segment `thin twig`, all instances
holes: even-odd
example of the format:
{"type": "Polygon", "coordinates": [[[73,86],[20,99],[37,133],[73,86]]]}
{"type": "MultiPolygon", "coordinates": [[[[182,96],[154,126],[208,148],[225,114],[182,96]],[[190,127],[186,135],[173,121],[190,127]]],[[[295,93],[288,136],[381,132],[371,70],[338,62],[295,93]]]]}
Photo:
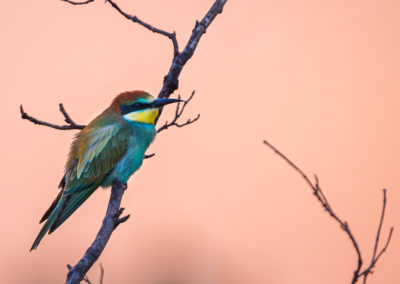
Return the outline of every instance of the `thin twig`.
{"type": "Polygon", "coordinates": [[[100,276],[100,280],[99,284],[103,284],[104,274],[104,269],[102,264],[100,264],[100,269],[101,271],[100,276]]]}
{"type": "Polygon", "coordinates": [[[129,20],[133,21],[134,23],[138,23],[138,24],[155,33],[157,33],[165,36],[171,40],[173,45],[174,55],[175,56],[179,53],[179,49],[175,31],[171,33],[165,31],[161,29],[155,27],[141,20],[136,16],[133,16],[123,11],[114,1],[110,0],[106,0],[106,2],[109,2],[113,8],[114,8],[122,15],[129,20]]]}
{"type": "Polygon", "coordinates": [[[59,109],[60,111],[63,115],[65,119],[65,122],[69,124],[76,125],[76,124],[71,118],[66,111],[62,103],[59,104],[59,109]]]}
{"type": "MultiPolygon", "coordinates": [[[[112,7],[116,9],[119,13],[127,19],[139,24],[140,25],[153,32],[156,33],[160,34],[167,37],[168,38],[172,41],[173,47],[174,56],[175,56],[180,53],[179,52],[179,48],[177,39],[175,31],[171,33],[155,27],[143,21],[136,16],[133,16],[123,11],[114,1],[110,0],[105,0],[106,3],[110,3],[112,7]]],[[[91,2],[94,2],[94,0],[89,0],[82,2],[78,2],[67,0],[60,0],[66,2],[73,5],[82,5],[87,4],[91,2]]]]}
{"type": "Polygon", "coordinates": [[[381,216],[380,221],[378,227],[375,243],[370,265],[361,273],[359,274],[363,276],[363,283],[365,284],[367,279],[368,274],[372,274],[373,272],[372,268],[373,269],[376,263],[380,257],[386,250],[388,246],[392,236],[393,232],[393,227],[391,227],[387,240],[382,250],[377,254],[378,246],[380,238],[381,229],[383,224],[384,216],[386,208],[386,204],[387,200],[386,195],[386,189],[383,189],[383,203],[381,216]]]}
{"type": "Polygon", "coordinates": [[[356,284],[361,276],[365,277],[364,278],[364,284],[366,283],[366,279],[368,274],[372,273],[372,269],[380,257],[386,250],[388,246],[392,236],[393,230],[393,226],[391,229],[388,238],[384,247],[376,257],[377,247],[378,247],[381,229],[383,223],[386,206],[386,189],[383,190],[383,196],[384,194],[382,213],[380,218],[380,222],[378,227],[378,231],[376,239],[374,246],[374,250],[372,258],[371,263],[367,269],[360,273],[362,266],[363,262],[360,249],[358,244],[347,222],[342,220],[333,210],[328,201],[328,200],[320,187],[318,178],[315,174],[315,186],[311,181],[306,174],[281,152],[275,147],[267,141],[265,139],[263,142],[285,161],[303,177],[312,190],[314,195],[331,217],[338,222],[341,228],[345,231],[347,235],[350,239],[357,254],[357,265],[352,277],[351,284],[356,284]]]}
{"type": "Polygon", "coordinates": [[[171,66],[168,73],[164,78],[163,85],[158,95],[159,98],[165,98],[170,96],[178,87],[179,81],[178,79],[183,67],[186,63],[192,56],[202,36],[206,31],[209,26],[218,14],[222,12],[224,6],[227,0],[216,0],[203,19],[199,23],[197,20],[193,30],[190,38],[182,52],[175,55],[171,66]]]}
{"type": "Polygon", "coordinates": [[[60,130],[71,130],[82,129],[86,126],[84,125],[79,125],[74,122],[67,113],[62,103],[60,105],[60,111],[63,115],[65,117],[65,121],[69,124],[65,125],[58,125],[44,121],[39,120],[27,114],[24,110],[22,105],[20,105],[20,108],[21,118],[24,119],[28,120],[35,124],[40,125],[46,126],[52,128],[60,130]]]}
{"type": "MultiPolygon", "coordinates": [[[[174,117],[171,122],[166,121],[164,125],[159,128],[158,127],[157,133],[158,133],[169,128],[169,127],[174,126],[179,128],[191,124],[195,122],[200,118],[200,114],[199,114],[194,118],[193,119],[189,119],[185,122],[181,124],[177,122],[183,113],[187,105],[193,98],[195,94],[194,90],[191,95],[187,100],[183,102],[182,108],[180,108],[180,102],[178,102],[176,108],[174,117]]],[[[178,95],[179,100],[180,99],[180,95],[178,95]]]]}

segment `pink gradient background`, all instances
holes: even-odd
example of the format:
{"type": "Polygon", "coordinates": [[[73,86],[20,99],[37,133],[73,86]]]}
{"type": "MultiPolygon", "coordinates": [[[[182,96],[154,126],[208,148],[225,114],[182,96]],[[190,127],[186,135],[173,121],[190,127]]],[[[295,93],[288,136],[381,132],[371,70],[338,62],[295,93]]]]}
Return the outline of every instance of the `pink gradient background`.
{"type": "MultiPolygon", "coordinates": [[[[177,93],[187,98],[194,88],[198,93],[184,116],[192,117],[201,112],[201,119],[194,125],[181,129],[171,129],[159,135],[149,151],[156,153],[130,181],[122,204],[133,217],[114,233],[106,249],[88,275],[95,284],[98,280],[100,262],[105,266],[105,283],[182,284],[349,283],[356,264],[355,253],[347,237],[323,211],[300,176],[262,144],[264,137],[282,150],[309,174],[317,173],[324,191],[338,214],[348,221],[359,242],[366,262],[371,256],[382,200],[382,188],[388,188],[388,206],[383,232],[385,237],[391,224],[399,231],[400,85],[400,0],[328,1],[239,1],[229,0],[222,14],[218,16],[202,39],[194,56],[184,68],[177,93]]],[[[80,8],[55,0],[3,1],[0,20],[2,42],[0,46],[2,99],[0,115],[2,196],[0,200],[1,230],[0,283],[63,283],[67,271],[66,264],[75,264],[94,237],[103,218],[109,195],[108,190],[99,190],[54,234],[45,237],[37,251],[29,253],[29,248],[40,228],[37,222],[56,194],[71,139],[75,131],[59,131],[37,126],[20,119],[18,107],[22,102],[27,112],[42,119],[62,123],[57,104],[62,101],[75,121],[85,124],[108,105],[114,96],[125,90],[143,89],[157,95],[171,62],[172,50],[170,41],[122,18],[117,12],[102,0],[80,8]]],[[[176,30],[181,49],[186,42],[196,19],[201,19],[213,1],[138,1],[118,0],[124,10],[168,31],[176,30]]],[[[396,230],[389,250],[382,258],[368,283],[399,283],[397,272],[400,261],[399,234],[396,230]]],[[[164,112],[161,121],[171,117],[171,112],[164,112]]]]}

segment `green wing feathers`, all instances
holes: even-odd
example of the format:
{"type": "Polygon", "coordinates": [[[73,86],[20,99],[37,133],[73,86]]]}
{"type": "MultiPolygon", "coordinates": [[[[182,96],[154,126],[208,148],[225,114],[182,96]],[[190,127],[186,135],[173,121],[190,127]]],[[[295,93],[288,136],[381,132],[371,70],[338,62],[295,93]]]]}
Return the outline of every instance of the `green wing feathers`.
{"type": "Polygon", "coordinates": [[[94,120],[84,129],[76,135],[70,149],[65,169],[65,174],[60,184],[62,188],[60,192],[50,207],[43,216],[40,223],[46,221],[33,244],[31,250],[36,248],[46,233],[50,233],[55,230],[78,209],[87,198],[100,186],[103,181],[125,154],[128,146],[128,140],[131,135],[131,128],[120,121],[120,118],[110,115],[106,117],[99,117],[94,120]]]}
{"type": "Polygon", "coordinates": [[[49,234],[50,234],[55,230],[78,209],[83,202],[98,188],[99,184],[97,183],[86,189],[84,190],[74,194],[68,195],[64,198],[66,199],[64,203],[63,204],[62,208],[58,215],[56,219],[53,223],[49,230],[49,234]]]}
{"type": "MultiPolygon", "coordinates": [[[[64,202],[64,198],[65,197],[61,196],[57,204],[54,209],[53,209],[51,214],[49,214],[49,215],[46,222],[43,226],[41,230],[35,240],[30,250],[31,251],[37,248],[41,240],[51,227],[57,218],[58,215],[61,209],[64,202]]],[[[43,220],[44,216],[42,219],[43,220]]]]}

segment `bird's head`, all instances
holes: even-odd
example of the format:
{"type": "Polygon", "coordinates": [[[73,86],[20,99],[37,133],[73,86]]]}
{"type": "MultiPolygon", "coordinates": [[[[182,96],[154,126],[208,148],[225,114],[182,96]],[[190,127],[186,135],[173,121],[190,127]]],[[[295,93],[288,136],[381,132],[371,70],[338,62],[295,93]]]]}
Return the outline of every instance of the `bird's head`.
{"type": "Polygon", "coordinates": [[[159,114],[159,108],[164,106],[168,104],[183,101],[179,99],[171,99],[167,98],[163,99],[155,99],[149,94],[143,91],[129,91],[121,94],[116,97],[113,101],[110,107],[112,109],[123,117],[123,119],[129,122],[138,122],[150,124],[154,124],[159,114]]]}

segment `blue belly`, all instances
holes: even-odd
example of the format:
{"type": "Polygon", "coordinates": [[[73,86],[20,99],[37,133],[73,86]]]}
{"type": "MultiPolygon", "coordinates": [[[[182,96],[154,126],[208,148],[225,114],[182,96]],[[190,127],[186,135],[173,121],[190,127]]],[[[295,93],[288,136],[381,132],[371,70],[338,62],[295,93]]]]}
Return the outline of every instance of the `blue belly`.
{"type": "Polygon", "coordinates": [[[107,177],[102,183],[102,187],[110,186],[113,180],[116,179],[121,182],[126,184],[129,178],[135,171],[139,169],[143,162],[144,156],[147,149],[153,140],[156,134],[156,131],[154,125],[144,123],[132,122],[128,124],[132,127],[132,135],[129,139],[128,144],[128,148],[126,153],[123,157],[115,166],[111,172],[107,177]]]}

